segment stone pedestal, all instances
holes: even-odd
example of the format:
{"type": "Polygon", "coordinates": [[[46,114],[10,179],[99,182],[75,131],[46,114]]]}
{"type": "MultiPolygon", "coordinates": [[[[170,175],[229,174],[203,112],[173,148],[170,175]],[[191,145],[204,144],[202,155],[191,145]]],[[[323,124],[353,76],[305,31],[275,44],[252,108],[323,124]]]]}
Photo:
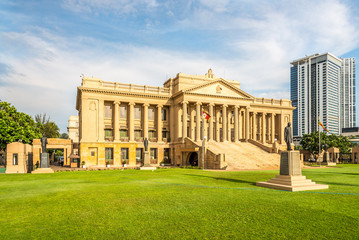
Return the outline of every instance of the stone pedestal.
{"type": "Polygon", "coordinates": [[[145,151],[144,154],[144,166],[139,168],[141,169],[139,170],[156,170],[156,167],[152,167],[150,164],[150,156],[148,151],[145,151]]]}
{"type": "Polygon", "coordinates": [[[47,153],[41,153],[40,160],[40,168],[49,168],[49,154],[47,153]]]}
{"type": "Polygon", "coordinates": [[[327,189],[330,187],[327,185],[317,184],[308,179],[304,176],[301,175],[300,156],[299,151],[285,151],[281,153],[280,170],[280,174],[266,182],[257,182],[256,185],[259,186],[275,189],[290,191],[319,190],[317,189],[327,189]]]}
{"type": "Polygon", "coordinates": [[[330,155],[329,152],[326,151],[324,154],[324,160],[322,164],[325,165],[332,166],[336,166],[336,163],[331,161],[330,159],[330,155]]]}
{"type": "Polygon", "coordinates": [[[38,168],[30,173],[34,174],[49,173],[54,173],[54,171],[50,168],[38,168]]]}

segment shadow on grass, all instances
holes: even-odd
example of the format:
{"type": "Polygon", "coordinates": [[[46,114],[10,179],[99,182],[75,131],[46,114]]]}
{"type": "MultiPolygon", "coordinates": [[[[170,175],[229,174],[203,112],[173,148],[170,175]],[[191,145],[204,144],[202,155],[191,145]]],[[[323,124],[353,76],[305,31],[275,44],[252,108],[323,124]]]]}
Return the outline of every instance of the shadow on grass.
{"type": "Polygon", "coordinates": [[[210,179],[225,181],[237,183],[244,183],[252,185],[256,185],[256,182],[253,182],[244,180],[228,178],[216,177],[202,175],[190,174],[183,174],[185,175],[198,177],[207,178],[212,178],[210,179]]]}
{"type": "Polygon", "coordinates": [[[320,181],[321,184],[334,185],[343,186],[358,187],[359,185],[359,184],[352,184],[342,183],[332,182],[320,181]]]}
{"type": "Polygon", "coordinates": [[[359,176],[359,173],[347,173],[333,172],[318,172],[318,173],[322,174],[320,173],[331,174],[337,174],[346,175],[350,175],[359,176]]]}

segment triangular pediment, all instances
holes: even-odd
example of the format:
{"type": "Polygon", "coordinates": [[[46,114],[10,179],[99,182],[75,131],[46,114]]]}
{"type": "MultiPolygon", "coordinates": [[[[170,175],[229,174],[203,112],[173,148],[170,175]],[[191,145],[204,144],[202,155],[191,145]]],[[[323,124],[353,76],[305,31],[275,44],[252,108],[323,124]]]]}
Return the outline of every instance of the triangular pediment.
{"type": "Polygon", "coordinates": [[[245,92],[222,79],[220,79],[215,81],[198,86],[193,88],[187,89],[183,92],[187,93],[203,95],[203,94],[208,95],[220,96],[225,97],[243,98],[248,99],[253,99],[253,96],[245,92]]]}

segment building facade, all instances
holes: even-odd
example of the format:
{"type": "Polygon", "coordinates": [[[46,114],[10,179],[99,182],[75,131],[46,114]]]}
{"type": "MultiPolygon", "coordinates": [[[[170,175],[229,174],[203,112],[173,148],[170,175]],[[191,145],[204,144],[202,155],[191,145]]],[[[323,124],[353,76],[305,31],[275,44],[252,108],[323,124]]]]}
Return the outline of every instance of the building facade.
{"type": "MultiPolygon", "coordinates": [[[[82,85],[78,87],[76,108],[79,113],[79,136],[81,161],[85,161],[87,165],[103,166],[108,163],[113,166],[120,166],[125,163],[129,166],[142,165],[144,150],[143,139],[148,138],[151,164],[156,165],[163,163],[181,166],[189,164],[189,157],[200,153],[204,135],[208,141],[213,141],[225,144],[229,142],[252,141],[265,146],[272,146],[273,142],[280,146],[285,146],[283,135],[285,126],[292,121],[292,114],[293,108],[290,100],[281,100],[256,98],[241,90],[239,82],[216,77],[210,69],[206,75],[191,75],[180,73],[166,81],[163,87],[106,82],[100,79],[84,77],[82,81],[82,85]],[[208,121],[201,118],[203,109],[212,117],[208,121]]],[[[206,161],[221,161],[215,153],[206,151],[205,155],[206,161]]],[[[212,164],[212,168],[217,168],[212,164]]]]}
{"type": "Polygon", "coordinates": [[[73,152],[74,154],[78,154],[79,142],[79,117],[77,116],[69,116],[67,131],[68,131],[68,138],[72,140],[73,144],[73,152]]]}
{"type": "Polygon", "coordinates": [[[329,53],[323,54],[316,54],[299,59],[291,62],[291,73],[290,90],[292,105],[296,108],[293,113],[293,132],[294,136],[303,136],[303,134],[308,134],[318,130],[318,120],[320,120],[329,131],[334,134],[341,134],[341,127],[349,125],[355,125],[355,63],[354,59],[340,59],[329,53]]]}
{"type": "Polygon", "coordinates": [[[343,58],[342,61],[341,75],[340,90],[340,99],[341,99],[340,103],[341,111],[340,109],[341,117],[341,129],[346,128],[351,128],[356,127],[356,100],[355,96],[356,96],[355,92],[356,88],[355,83],[355,58],[343,58]]]}

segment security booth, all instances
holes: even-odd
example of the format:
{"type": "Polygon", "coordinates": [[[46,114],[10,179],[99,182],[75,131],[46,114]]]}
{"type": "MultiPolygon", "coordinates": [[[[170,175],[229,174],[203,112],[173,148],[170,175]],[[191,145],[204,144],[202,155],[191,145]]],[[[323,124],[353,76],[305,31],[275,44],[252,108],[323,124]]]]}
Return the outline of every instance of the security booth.
{"type": "Polygon", "coordinates": [[[73,168],[79,168],[80,166],[80,158],[79,156],[75,154],[71,154],[69,157],[70,161],[70,167],[73,168]]]}
{"type": "Polygon", "coordinates": [[[14,143],[7,144],[6,154],[7,158],[7,165],[5,174],[6,173],[27,173],[32,171],[33,161],[32,146],[28,144],[24,144],[20,142],[12,142],[14,143]]]}

